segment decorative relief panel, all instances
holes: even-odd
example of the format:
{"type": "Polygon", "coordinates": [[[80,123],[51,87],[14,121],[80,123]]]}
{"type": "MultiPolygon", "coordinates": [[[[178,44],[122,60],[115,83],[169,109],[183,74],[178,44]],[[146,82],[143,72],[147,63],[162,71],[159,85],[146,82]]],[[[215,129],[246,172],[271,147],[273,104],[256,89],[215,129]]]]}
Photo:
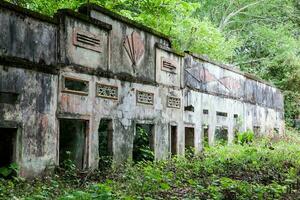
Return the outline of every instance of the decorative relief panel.
{"type": "Polygon", "coordinates": [[[181,100],[180,98],[168,96],[167,101],[167,106],[171,108],[180,108],[181,106],[181,100]]]}
{"type": "Polygon", "coordinates": [[[97,83],[96,86],[96,95],[99,97],[114,99],[118,99],[118,87],[114,86],[106,85],[97,83]]]}
{"type": "Polygon", "coordinates": [[[101,40],[100,37],[96,36],[96,35],[89,32],[84,31],[76,29],[75,29],[73,33],[73,44],[80,47],[98,52],[102,52],[101,44],[101,40]]]}
{"type": "Polygon", "coordinates": [[[137,94],[136,99],[137,103],[149,104],[153,105],[154,103],[154,94],[152,93],[145,92],[141,91],[137,91],[137,94]]]}
{"type": "Polygon", "coordinates": [[[134,30],[131,34],[126,36],[123,44],[128,56],[129,56],[130,59],[133,67],[137,65],[143,56],[145,51],[144,44],[144,43],[140,35],[135,31],[134,30]]]}
{"type": "Polygon", "coordinates": [[[176,67],[177,69],[176,65],[177,65],[176,61],[163,57],[161,59],[161,68],[164,72],[165,71],[173,73],[176,73],[176,67]]]}

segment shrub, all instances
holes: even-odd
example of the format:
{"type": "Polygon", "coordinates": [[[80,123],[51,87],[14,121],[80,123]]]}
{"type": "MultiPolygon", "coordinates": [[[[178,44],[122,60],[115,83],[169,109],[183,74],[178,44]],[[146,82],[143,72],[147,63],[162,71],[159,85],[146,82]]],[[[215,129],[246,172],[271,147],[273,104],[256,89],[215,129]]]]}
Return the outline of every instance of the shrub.
{"type": "Polygon", "coordinates": [[[19,171],[19,166],[15,163],[10,164],[9,166],[0,168],[0,177],[8,178],[10,177],[17,176],[19,171]]]}
{"type": "Polygon", "coordinates": [[[254,132],[252,130],[248,129],[247,131],[243,132],[241,132],[237,133],[237,143],[242,145],[247,144],[251,144],[253,142],[254,138],[254,132]]]}

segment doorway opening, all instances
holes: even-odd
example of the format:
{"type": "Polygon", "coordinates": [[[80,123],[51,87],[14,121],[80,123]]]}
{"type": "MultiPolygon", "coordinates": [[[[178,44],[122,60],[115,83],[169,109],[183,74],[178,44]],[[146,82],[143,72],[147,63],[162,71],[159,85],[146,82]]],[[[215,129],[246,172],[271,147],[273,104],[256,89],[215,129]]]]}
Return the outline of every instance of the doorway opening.
{"type": "Polygon", "coordinates": [[[253,126],[253,131],[255,136],[258,137],[261,135],[261,127],[259,126],[253,126]]]}
{"type": "Polygon", "coordinates": [[[224,145],[227,144],[228,138],[228,128],[226,127],[217,126],[215,132],[215,136],[217,143],[222,144],[220,145],[224,145]]]}
{"type": "Polygon", "coordinates": [[[194,154],[194,149],[195,145],[194,138],[194,128],[192,127],[185,127],[185,150],[187,155],[192,154],[194,154]]]}
{"type": "Polygon", "coordinates": [[[16,141],[17,129],[15,128],[0,128],[0,168],[4,167],[8,167],[10,165],[15,161],[15,157],[16,141]]]}
{"type": "Polygon", "coordinates": [[[209,126],[207,125],[203,125],[203,130],[202,128],[203,132],[203,146],[205,147],[209,147],[209,126]]]}
{"type": "Polygon", "coordinates": [[[133,155],[132,157],[135,162],[146,160],[147,161],[153,161],[154,159],[154,152],[155,140],[154,125],[152,124],[137,124],[136,127],[135,135],[133,145],[133,155]]]}
{"type": "Polygon", "coordinates": [[[99,169],[104,169],[111,166],[113,157],[113,123],[111,119],[101,119],[98,130],[98,138],[99,144],[98,148],[99,152],[99,161],[98,165],[99,169]]]}
{"type": "Polygon", "coordinates": [[[170,139],[171,143],[170,145],[171,149],[170,149],[172,157],[173,156],[177,154],[177,126],[172,126],[172,124],[170,128],[171,132],[170,137],[171,137],[170,139]]]}
{"type": "Polygon", "coordinates": [[[83,169],[84,167],[85,154],[86,144],[86,135],[87,121],[83,120],[75,119],[61,119],[60,122],[59,148],[59,165],[67,167],[66,164],[70,161],[79,169],[83,169]]]}

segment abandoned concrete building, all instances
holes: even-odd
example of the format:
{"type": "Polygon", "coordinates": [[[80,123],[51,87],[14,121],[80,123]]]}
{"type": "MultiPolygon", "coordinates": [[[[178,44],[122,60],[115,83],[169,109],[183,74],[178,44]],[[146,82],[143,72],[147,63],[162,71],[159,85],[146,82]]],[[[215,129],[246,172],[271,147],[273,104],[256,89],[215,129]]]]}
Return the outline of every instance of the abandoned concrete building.
{"type": "Polygon", "coordinates": [[[280,91],[270,84],[229,66],[213,62],[205,57],[188,52],[176,53],[172,48],[169,38],[149,28],[93,4],[84,4],[77,12],[65,9],[59,10],[55,16],[48,17],[14,5],[0,1],[0,168],[15,161],[20,167],[20,175],[26,177],[35,177],[50,167],[59,165],[66,157],[65,152],[69,151],[78,168],[85,169],[96,169],[99,165],[99,157],[103,155],[111,155],[116,164],[132,158],[137,127],[144,127],[149,133],[149,144],[157,160],[169,158],[172,154],[184,154],[186,147],[194,147],[196,153],[201,151],[205,143],[212,145],[222,139],[229,143],[233,142],[235,132],[250,129],[258,135],[273,132],[280,134],[284,132],[283,107],[283,97],[280,91]]]}

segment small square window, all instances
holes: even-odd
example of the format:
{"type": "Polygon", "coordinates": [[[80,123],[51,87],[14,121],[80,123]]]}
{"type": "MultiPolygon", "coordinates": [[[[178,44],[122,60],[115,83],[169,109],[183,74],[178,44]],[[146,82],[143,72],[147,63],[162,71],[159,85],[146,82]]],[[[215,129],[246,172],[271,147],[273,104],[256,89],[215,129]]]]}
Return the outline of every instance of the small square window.
{"type": "Polygon", "coordinates": [[[227,117],[227,113],[223,112],[216,112],[217,117],[218,116],[227,117]]]}
{"type": "Polygon", "coordinates": [[[203,114],[208,114],[210,112],[206,109],[203,109],[203,114]]]}
{"type": "Polygon", "coordinates": [[[114,86],[108,85],[97,83],[96,86],[96,95],[99,97],[113,99],[118,99],[118,87],[114,86]]]}
{"type": "Polygon", "coordinates": [[[167,99],[167,106],[171,108],[178,108],[178,110],[181,106],[181,100],[180,98],[168,96],[167,99]]]}
{"type": "Polygon", "coordinates": [[[0,103],[11,104],[12,104],[12,105],[17,103],[18,98],[18,94],[17,93],[5,92],[0,92],[0,103]]]}
{"type": "Polygon", "coordinates": [[[88,95],[89,83],[88,81],[83,80],[75,78],[68,77],[64,77],[63,86],[63,91],[66,92],[77,94],[84,95],[88,95]]]}
{"type": "Polygon", "coordinates": [[[146,104],[153,105],[154,103],[154,94],[152,93],[150,93],[142,91],[137,91],[136,96],[136,101],[137,103],[146,104]]]}

